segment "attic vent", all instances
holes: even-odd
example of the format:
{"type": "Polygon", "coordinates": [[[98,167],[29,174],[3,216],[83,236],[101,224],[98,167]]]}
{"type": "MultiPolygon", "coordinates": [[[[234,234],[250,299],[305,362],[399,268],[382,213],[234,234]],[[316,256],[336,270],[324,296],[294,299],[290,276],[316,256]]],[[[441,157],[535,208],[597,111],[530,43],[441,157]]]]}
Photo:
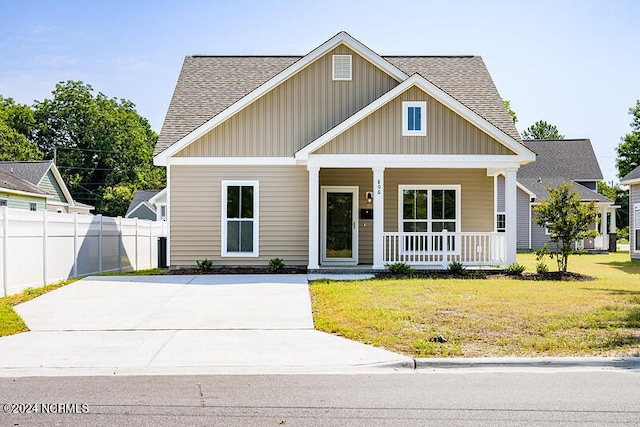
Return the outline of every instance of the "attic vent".
{"type": "Polygon", "coordinates": [[[348,81],[352,80],[352,55],[333,55],[333,80],[337,80],[348,81]]]}

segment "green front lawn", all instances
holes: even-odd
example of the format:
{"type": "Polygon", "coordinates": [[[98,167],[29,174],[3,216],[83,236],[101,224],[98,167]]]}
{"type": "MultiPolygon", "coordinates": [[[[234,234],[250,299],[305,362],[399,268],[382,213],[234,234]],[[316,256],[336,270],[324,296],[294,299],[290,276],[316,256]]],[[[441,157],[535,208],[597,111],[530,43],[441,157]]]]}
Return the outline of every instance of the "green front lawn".
{"type": "MultiPolygon", "coordinates": [[[[314,282],[311,286],[314,320],[317,329],[415,357],[447,357],[605,355],[611,356],[640,355],[640,263],[630,263],[628,251],[603,255],[574,255],[569,258],[569,271],[597,277],[595,281],[577,282],[527,281],[512,279],[414,279],[314,282]],[[449,341],[445,343],[429,342],[431,337],[443,335],[449,341]]],[[[527,272],[535,272],[536,258],[531,254],[518,254],[518,262],[527,266],[527,272]]],[[[548,260],[550,272],[556,268],[548,260]]]]}

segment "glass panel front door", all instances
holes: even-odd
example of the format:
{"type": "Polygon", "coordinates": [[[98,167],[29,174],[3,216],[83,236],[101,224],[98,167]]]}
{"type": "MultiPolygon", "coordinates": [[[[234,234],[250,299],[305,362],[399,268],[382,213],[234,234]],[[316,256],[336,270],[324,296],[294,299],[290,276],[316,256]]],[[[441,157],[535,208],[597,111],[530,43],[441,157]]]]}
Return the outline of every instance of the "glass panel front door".
{"type": "Polygon", "coordinates": [[[323,188],[322,237],[322,261],[328,263],[357,263],[357,220],[355,213],[357,210],[357,188],[341,187],[323,188]]]}

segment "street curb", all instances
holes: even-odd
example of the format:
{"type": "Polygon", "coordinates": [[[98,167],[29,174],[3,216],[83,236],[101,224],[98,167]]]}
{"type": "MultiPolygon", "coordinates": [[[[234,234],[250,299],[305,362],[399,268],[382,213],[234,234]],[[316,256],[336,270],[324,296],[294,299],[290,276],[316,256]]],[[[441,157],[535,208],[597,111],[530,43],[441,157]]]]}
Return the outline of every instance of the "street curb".
{"type": "Polygon", "coordinates": [[[483,368],[607,368],[630,369],[640,369],[640,357],[550,357],[528,358],[516,358],[506,357],[504,358],[422,358],[414,359],[416,370],[427,369],[483,368]]]}

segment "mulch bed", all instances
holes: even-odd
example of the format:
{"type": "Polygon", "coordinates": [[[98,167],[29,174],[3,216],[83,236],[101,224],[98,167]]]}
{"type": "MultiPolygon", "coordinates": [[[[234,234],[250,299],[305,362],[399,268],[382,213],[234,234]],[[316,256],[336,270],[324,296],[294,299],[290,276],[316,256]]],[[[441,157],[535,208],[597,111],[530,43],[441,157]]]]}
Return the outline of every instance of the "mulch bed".
{"type": "MultiPolygon", "coordinates": [[[[510,275],[500,272],[490,272],[473,270],[464,275],[456,274],[452,274],[446,271],[432,271],[424,272],[418,271],[411,275],[411,278],[440,279],[477,279],[481,280],[490,279],[510,279],[540,281],[569,281],[578,282],[595,280],[595,277],[569,272],[550,272],[538,274],[539,273],[523,273],[520,275],[510,275]]],[[[406,278],[410,276],[395,274],[388,272],[375,273],[375,277],[381,279],[389,279],[406,278]]]]}
{"type": "Polygon", "coordinates": [[[165,273],[161,274],[172,275],[218,275],[241,274],[249,275],[264,274],[306,274],[307,272],[306,268],[302,267],[284,267],[276,272],[272,272],[266,267],[215,267],[208,270],[202,270],[197,268],[189,269],[181,269],[169,270],[165,273]]]}

